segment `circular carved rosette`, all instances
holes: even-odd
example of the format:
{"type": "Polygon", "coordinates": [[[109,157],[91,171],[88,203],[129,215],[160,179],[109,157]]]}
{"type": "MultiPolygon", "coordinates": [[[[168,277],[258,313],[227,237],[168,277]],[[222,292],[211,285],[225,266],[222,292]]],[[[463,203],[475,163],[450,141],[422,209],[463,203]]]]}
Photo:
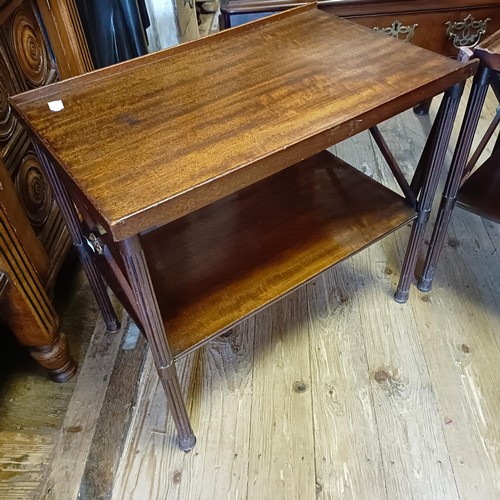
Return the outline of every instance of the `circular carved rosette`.
{"type": "Polygon", "coordinates": [[[15,129],[17,123],[14,117],[7,98],[18,93],[2,54],[0,54],[0,144],[6,143],[12,135],[15,129]]]}
{"type": "Polygon", "coordinates": [[[20,8],[15,13],[12,20],[12,44],[19,67],[27,82],[32,87],[39,87],[47,82],[49,75],[51,66],[49,57],[44,38],[38,23],[33,13],[24,8],[20,8]]]}
{"type": "Polygon", "coordinates": [[[21,203],[31,224],[32,224],[36,232],[40,231],[50,215],[53,203],[50,187],[37,157],[32,153],[28,153],[23,158],[15,179],[16,189],[21,203]]]}

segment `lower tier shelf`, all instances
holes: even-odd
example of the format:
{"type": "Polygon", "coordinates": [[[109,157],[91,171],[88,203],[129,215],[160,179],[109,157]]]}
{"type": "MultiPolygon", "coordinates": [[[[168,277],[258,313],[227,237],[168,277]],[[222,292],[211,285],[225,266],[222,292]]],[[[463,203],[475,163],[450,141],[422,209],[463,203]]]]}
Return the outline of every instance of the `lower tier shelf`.
{"type": "Polygon", "coordinates": [[[458,197],[457,206],[472,212],[480,216],[491,220],[500,224],[500,204],[499,200],[500,192],[500,148],[479,168],[471,175],[460,189],[458,193],[458,197]]]}
{"type": "Polygon", "coordinates": [[[290,168],[141,237],[171,349],[175,357],[179,357],[287,294],[325,270],[368,246],[413,219],[415,214],[402,197],[366,176],[328,152],[323,152],[290,168]]]}

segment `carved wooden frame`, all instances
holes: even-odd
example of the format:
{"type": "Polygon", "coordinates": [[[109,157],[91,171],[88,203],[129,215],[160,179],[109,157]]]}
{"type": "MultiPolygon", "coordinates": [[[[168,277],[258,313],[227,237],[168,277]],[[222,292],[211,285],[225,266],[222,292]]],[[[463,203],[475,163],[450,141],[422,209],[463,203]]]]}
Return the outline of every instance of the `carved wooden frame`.
{"type": "Polygon", "coordinates": [[[50,44],[57,63],[59,76],[63,79],[92,71],[94,67],[80,20],[76,5],[75,0],[35,0],[50,44]]]}

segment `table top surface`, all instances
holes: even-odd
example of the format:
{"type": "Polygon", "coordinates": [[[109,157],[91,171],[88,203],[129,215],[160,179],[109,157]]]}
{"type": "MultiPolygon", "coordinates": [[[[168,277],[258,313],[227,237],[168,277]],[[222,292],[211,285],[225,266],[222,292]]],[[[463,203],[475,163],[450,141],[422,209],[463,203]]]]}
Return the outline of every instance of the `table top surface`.
{"type": "Polygon", "coordinates": [[[202,39],[155,53],[14,97],[11,102],[17,114],[43,145],[58,167],[63,169],[72,189],[82,193],[98,220],[116,241],[162,225],[260,180],[388,118],[464,80],[474,72],[476,65],[459,63],[324,13],[310,5],[279,14],[202,39]]]}

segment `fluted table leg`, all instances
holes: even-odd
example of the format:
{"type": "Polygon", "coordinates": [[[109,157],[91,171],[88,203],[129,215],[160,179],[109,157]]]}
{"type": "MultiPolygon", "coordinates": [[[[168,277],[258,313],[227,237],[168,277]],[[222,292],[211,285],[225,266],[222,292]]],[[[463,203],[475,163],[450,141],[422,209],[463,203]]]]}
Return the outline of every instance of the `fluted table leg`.
{"type": "Polygon", "coordinates": [[[458,191],[471,149],[474,136],[488,89],[491,71],[488,67],[484,67],[475,74],[463,122],[457,142],[457,146],[453,157],[439,210],[424,265],[423,271],[417,286],[422,291],[430,291],[439,255],[441,251],[456,200],[458,191]]]}
{"type": "Polygon", "coordinates": [[[176,426],[179,438],[179,444],[182,450],[189,451],[195,446],[196,439],[192,429],[182,395],[173,357],[170,350],[147,264],[139,236],[134,236],[119,243],[120,250],[131,287],[137,303],[138,309],[142,322],[142,329],[148,341],[159,377],[164,389],[169,407],[176,426]]]}
{"type": "Polygon", "coordinates": [[[436,119],[437,120],[428,139],[431,145],[431,149],[428,156],[429,162],[424,182],[423,182],[417,204],[417,217],[413,224],[398,286],[395,295],[395,301],[402,303],[406,302],[408,298],[410,285],[414,275],[419,250],[422,244],[426,227],[445,157],[458,107],[463,90],[465,84],[461,83],[455,85],[446,92],[436,119]]]}
{"type": "Polygon", "coordinates": [[[81,229],[80,223],[73,204],[69,197],[66,190],[58,176],[52,163],[42,149],[35,142],[35,147],[39,158],[51,185],[55,199],[63,216],[73,243],[78,253],[83,268],[85,272],[99,307],[108,332],[116,332],[121,327],[109,297],[106,285],[99,270],[97,268],[89,255],[86,247],[87,243],[81,229]]]}

